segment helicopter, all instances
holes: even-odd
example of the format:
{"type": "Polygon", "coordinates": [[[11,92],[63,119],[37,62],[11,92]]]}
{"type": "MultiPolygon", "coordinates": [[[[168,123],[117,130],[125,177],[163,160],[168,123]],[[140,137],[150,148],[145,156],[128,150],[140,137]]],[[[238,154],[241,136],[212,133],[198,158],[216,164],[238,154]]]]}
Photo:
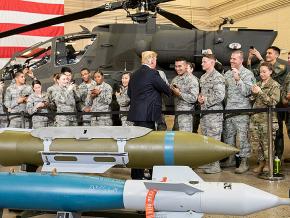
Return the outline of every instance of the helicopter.
{"type": "Polygon", "coordinates": [[[46,87],[52,84],[52,75],[60,71],[63,66],[70,67],[74,73],[74,79],[80,80],[79,72],[83,68],[87,68],[93,71],[100,69],[103,71],[106,81],[111,84],[120,81],[121,72],[126,71],[134,72],[141,64],[140,58],[142,51],[152,50],[158,53],[158,69],[163,70],[166,74],[169,81],[175,76],[174,66],[174,62],[176,58],[181,56],[194,63],[199,67],[202,59],[202,51],[206,49],[211,49],[216,56],[219,62],[225,67],[230,65],[229,58],[232,51],[236,49],[240,49],[246,53],[253,44],[264,56],[267,49],[273,42],[277,35],[277,31],[269,30],[239,29],[235,31],[229,28],[222,28],[222,25],[233,22],[226,18],[216,31],[204,31],[199,29],[181,17],[165,10],[158,6],[158,5],[172,0],[125,0],[123,1],[111,2],[98,7],[50,19],[0,33],[0,38],[58,24],[94,16],[103,12],[121,9],[125,10],[127,14],[135,23],[129,24],[119,24],[119,23],[96,26],[92,30],[82,27],[82,31],[52,38],[44,42],[41,42],[15,54],[6,65],[2,68],[0,72],[2,80],[9,80],[13,78],[13,74],[18,70],[24,67],[29,67],[33,70],[34,74],[42,83],[46,87]],[[158,14],[166,18],[176,25],[156,24],[156,17],[158,14]],[[136,9],[136,13],[131,13],[129,9],[136,9]]]}

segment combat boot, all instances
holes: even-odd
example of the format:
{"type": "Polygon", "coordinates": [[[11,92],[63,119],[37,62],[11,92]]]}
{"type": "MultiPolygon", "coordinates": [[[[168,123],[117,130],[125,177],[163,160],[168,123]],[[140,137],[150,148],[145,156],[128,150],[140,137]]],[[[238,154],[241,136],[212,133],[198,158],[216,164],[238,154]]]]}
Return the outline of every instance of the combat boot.
{"type": "Polygon", "coordinates": [[[236,165],[235,155],[230,155],[232,156],[229,156],[227,160],[225,162],[221,162],[220,165],[222,168],[235,167],[236,165]]]}
{"type": "Polygon", "coordinates": [[[238,168],[235,169],[235,173],[240,174],[244,173],[249,170],[249,167],[247,158],[243,158],[242,157],[241,162],[238,168]]]}
{"type": "Polygon", "coordinates": [[[255,168],[253,170],[254,173],[261,173],[262,172],[264,167],[265,167],[265,163],[266,163],[264,159],[263,161],[259,161],[259,165],[255,168]]]}
{"type": "Polygon", "coordinates": [[[216,161],[216,162],[209,164],[211,165],[210,168],[206,169],[204,169],[204,173],[208,174],[212,174],[219,173],[222,171],[220,167],[219,161],[216,161]]]}
{"type": "Polygon", "coordinates": [[[265,162],[265,167],[264,165],[263,172],[265,173],[269,173],[269,163],[267,159],[265,162]]]}
{"type": "Polygon", "coordinates": [[[211,164],[208,164],[200,166],[199,165],[198,169],[209,169],[211,166],[211,164]]]}

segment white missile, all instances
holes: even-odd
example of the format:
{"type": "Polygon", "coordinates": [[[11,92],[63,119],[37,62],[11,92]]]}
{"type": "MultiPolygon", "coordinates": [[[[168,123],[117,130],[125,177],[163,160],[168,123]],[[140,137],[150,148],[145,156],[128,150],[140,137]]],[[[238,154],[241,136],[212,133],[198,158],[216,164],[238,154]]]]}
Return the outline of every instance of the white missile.
{"type": "Polygon", "coordinates": [[[277,196],[253,187],[242,183],[218,182],[205,182],[194,172],[189,167],[179,166],[159,166],[153,168],[153,176],[152,181],[146,181],[142,182],[134,180],[130,180],[126,181],[124,189],[124,204],[125,208],[139,210],[145,210],[146,198],[149,190],[157,190],[154,201],[154,206],[156,217],[176,218],[177,217],[202,217],[203,213],[212,214],[232,215],[243,216],[281,205],[290,205],[290,198],[281,198],[277,196]],[[159,182],[165,178],[167,182],[159,182]]]}

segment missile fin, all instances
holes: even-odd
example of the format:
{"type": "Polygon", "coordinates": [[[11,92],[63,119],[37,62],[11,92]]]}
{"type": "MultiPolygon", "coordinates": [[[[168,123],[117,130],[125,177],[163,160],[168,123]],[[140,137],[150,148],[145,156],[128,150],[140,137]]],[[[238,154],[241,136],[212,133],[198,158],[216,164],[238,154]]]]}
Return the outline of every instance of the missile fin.
{"type": "Polygon", "coordinates": [[[155,218],[177,218],[175,217],[182,218],[202,218],[204,214],[202,213],[196,213],[192,211],[187,211],[189,212],[155,212],[155,218]]]}
{"type": "Polygon", "coordinates": [[[162,191],[170,191],[179,192],[183,192],[189,195],[192,195],[198,192],[203,192],[203,191],[192,186],[188,184],[182,183],[176,183],[158,182],[145,182],[144,180],[144,184],[147,189],[150,190],[150,189],[154,189],[162,191]]]}
{"type": "Polygon", "coordinates": [[[190,167],[186,166],[154,166],[153,169],[152,181],[159,181],[163,180],[164,177],[166,177],[168,182],[176,181],[180,182],[184,182],[195,181],[201,182],[203,181],[190,167]]]}

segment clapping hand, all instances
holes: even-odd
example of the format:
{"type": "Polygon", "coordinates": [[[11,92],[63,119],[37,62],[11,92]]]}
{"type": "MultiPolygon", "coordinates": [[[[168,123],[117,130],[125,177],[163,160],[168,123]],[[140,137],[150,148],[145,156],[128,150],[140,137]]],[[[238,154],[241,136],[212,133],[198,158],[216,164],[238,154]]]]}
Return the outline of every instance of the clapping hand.
{"type": "Polygon", "coordinates": [[[179,88],[174,84],[170,86],[170,88],[174,94],[174,95],[179,96],[181,95],[181,92],[179,88]]]}
{"type": "Polygon", "coordinates": [[[201,95],[199,95],[198,98],[199,105],[200,103],[201,105],[204,104],[205,100],[205,97],[201,95]]]}
{"type": "Polygon", "coordinates": [[[258,85],[254,84],[251,89],[254,94],[258,94],[261,90],[261,89],[258,85]]]}

